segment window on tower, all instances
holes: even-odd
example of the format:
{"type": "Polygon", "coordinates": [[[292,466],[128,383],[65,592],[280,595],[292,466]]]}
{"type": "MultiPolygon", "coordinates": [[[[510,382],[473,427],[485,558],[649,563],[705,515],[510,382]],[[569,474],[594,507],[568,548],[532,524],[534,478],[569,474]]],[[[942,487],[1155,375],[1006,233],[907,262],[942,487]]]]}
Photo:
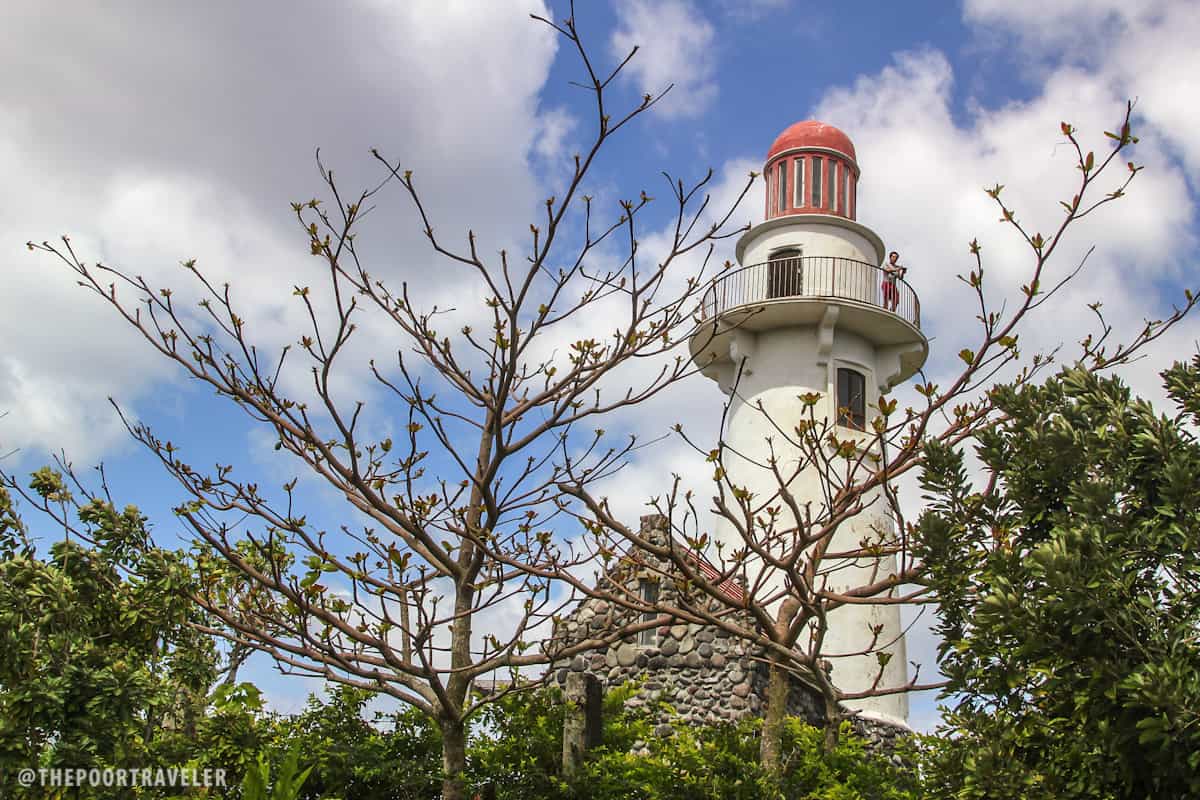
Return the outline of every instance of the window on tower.
{"type": "Polygon", "coordinates": [[[865,376],[856,370],[840,367],[837,371],[837,414],[838,424],[843,426],[861,430],[865,430],[865,401],[866,383],[865,376]]]}
{"type": "Polygon", "coordinates": [[[829,167],[829,197],[830,195],[829,206],[831,211],[836,211],[839,201],[838,188],[839,184],[838,180],[839,166],[838,162],[830,160],[829,167]]]}
{"type": "Polygon", "coordinates": [[[815,208],[822,208],[822,182],[824,163],[824,159],[820,157],[812,157],[811,206],[815,208]]]}
{"type": "MultiPolygon", "coordinates": [[[[659,584],[657,580],[642,578],[639,583],[639,594],[642,602],[649,605],[657,602],[659,593],[659,584]]],[[[652,627],[639,632],[639,644],[646,646],[654,645],[656,638],[656,629],[652,627]]],[[[651,611],[645,611],[642,615],[642,622],[649,622],[657,618],[657,612],[651,611]]]]}
{"type": "Polygon", "coordinates": [[[778,166],[777,171],[778,199],[779,211],[782,212],[786,209],[787,201],[787,180],[786,161],[781,161],[778,166]]]}
{"type": "Polygon", "coordinates": [[[849,183],[848,176],[849,170],[844,164],[841,170],[841,187],[839,207],[839,212],[849,216],[849,203],[848,190],[849,183]]]}
{"type": "Polygon", "coordinates": [[[794,187],[794,200],[793,207],[798,208],[805,206],[804,189],[804,165],[805,159],[801,158],[794,159],[795,166],[794,187]]]}

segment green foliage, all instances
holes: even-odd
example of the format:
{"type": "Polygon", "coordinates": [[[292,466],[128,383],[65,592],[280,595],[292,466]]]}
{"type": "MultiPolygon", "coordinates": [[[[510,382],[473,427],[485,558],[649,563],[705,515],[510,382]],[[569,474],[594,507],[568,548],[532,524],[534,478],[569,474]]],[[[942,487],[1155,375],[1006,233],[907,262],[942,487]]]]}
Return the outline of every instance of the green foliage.
{"type": "Polygon", "coordinates": [[[472,737],[469,753],[469,775],[472,782],[478,785],[495,782],[501,798],[532,797],[555,798],[565,796],[566,786],[560,776],[562,756],[562,733],[565,708],[560,691],[553,689],[521,692],[508,695],[484,707],[476,724],[476,735],[472,737]]]}
{"type": "MultiPolygon", "coordinates": [[[[69,537],[51,544],[47,558],[41,557],[17,514],[8,490],[0,486],[0,775],[28,767],[171,766],[184,760],[184,743],[203,711],[207,689],[215,677],[217,655],[211,639],[187,625],[195,613],[178,587],[185,578],[172,554],[154,553],[144,574],[131,578],[120,559],[120,543],[144,533],[145,518],[132,506],[119,513],[108,503],[91,503],[78,510],[80,525],[105,544],[92,547],[69,537]]],[[[32,488],[44,498],[67,505],[69,498],[60,475],[44,468],[33,474],[32,488]]]]}
{"type": "Polygon", "coordinates": [[[371,693],[345,686],[331,686],[324,698],[311,695],[304,710],[294,715],[271,714],[264,709],[260,694],[252,684],[244,683],[232,687],[222,686],[215,691],[209,713],[202,722],[194,746],[196,768],[226,769],[229,785],[245,785],[245,781],[261,781],[267,787],[272,769],[278,777],[287,768],[288,754],[295,754],[306,769],[306,781],[297,786],[296,800],[387,800],[407,798],[435,800],[441,790],[441,741],[436,728],[422,713],[409,708],[393,714],[376,713],[369,722],[365,715],[366,705],[375,697],[371,693]]]}
{"type": "MultiPolygon", "coordinates": [[[[822,731],[789,719],[784,736],[785,779],[777,789],[767,787],[758,764],[759,723],[678,729],[672,736],[654,736],[655,723],[648,711],[623,708],[635,686],[606,694],[603,745],[591,752],[580,774],[569,782],[560,775],[564,704],[556,689],[523,691],[499,699],[476,720],[468,754],[467,784],[476,787],[494,786],[498,800],[718,800],[768,800],[774,796],[806,800],[906,800],[917,797],[915,776],[865,752],[863,742],[845,729],[835,752],[822,754],[822,731]]],[[[376,716],[374,726],[362,721],[368,694],[343,688],[332,692],[325,703],[314,698],[299,716],[276,718],[273,747],[298,750],[313,767],[301,799],[338,798],[437,800],[440,790],[440,740],[435,727],[412,710],[392,717],[376,716]],[[393,720],[391,730],[379,727],[384,720],[393,720]]]]}
{"type": "Polygon", "coordinates": [[[941,740],[931,742],[928,764],[931,798],[1167,798],[1200,796],[1200,491],[1200,445],[1194,432],[1200,416],[1200,356],[1189,365],[1177,364],[1163,375],[1178,412],[1172,417],[1158,415],[1115,378],[1101,379],[1080,368],[1068,369],[1041,387],[1003,388],[992,394],[1005,419],[979,438],[978,457],[997,481],[993,490],[977,491],[968,480],[962,452],[931,445],[922,482],[930,506],[920,521],[920,545],[939,601],[942,669],[952,682],[944,695],[953,699],[941,740]]]}
{"type": "Polygon", "coordinates": [[[298,800],[301,796],[301,790],[313,767],[299,770],[299,756],[296,750],[290,750],[282,759],[272,781],[271,770],[266,754],[262,754],[246,771],[241,785],[242,791],[242,800],[298,800]]]}
{"type": "Polygon", "coordinates": [[[302,753],[305,763],[312,765],[312,772],[300,797],[310,800],[341,798],[348,800],[385,800],[396,797],[433,798],[441,791],[441,742],[436,727],[419,711],[406,709],[391,715],[374,714],[373,723],[364,719],[365,707],[372,698],[371,693],[345,686],[331,688],[325,701],[311,696],[304,711],[294,716],[275,718],[272,724],[275,747],[302,753]]]}
{"type": "Polygon", "coordinates": [[[885,759],[868,754],[861,739],[853,736],[847,724],[833,753],[822,752],[823,731],[793,718],[786,720],[782,751],[783,775],[778,785],[772,785],[758,765],[760,720],[747,720],[738,724],[679,729],[670,737],[648,737],[640,754],[615,748],[601,749],[589,763],[570,797],[576,800],[623,798],[630,800],[767,800],[787,798],[798,800],[907,800],[918,797],[915,776],[898,769],[885,759]]]}
{"type": "Polygon", "coordinates": [[[191,765],[201,769],[225,769],[228,785],[238,785],[249,771],[255,768],[258,754],[268,748],[272,742],[269,717],[264,710],[261,694],[253,684],[242,683],[234,685],[222,684],[213,692],[207,712],[198,725],[195,738],[190,743],[189,752],[195,754],[191,765]]]}
{"type": "Polygon", "coordinates": [[[498,800],[767,800],[776,796],[804,800],[906,800],[916,797],[915,777],[893,767],[887,760],[866,754],[862,741],[845,730],[834,753],[822,753],[823,732],[794,719],[787,720],[783,745],[784,779],[778,787],[769,787],[758,764],[760,722],[748,720],[735,725],[680,727],[670,736],[655,735],[655,722],[649,710],[627,710],[623,705],[635,686],[605,695],[603,745],[590,753],[579,775],[569,782],[560,777],[563,705],[553,690],[515,694],[497,703],[470,754],[475,785],[495,782],[498,800]]]}

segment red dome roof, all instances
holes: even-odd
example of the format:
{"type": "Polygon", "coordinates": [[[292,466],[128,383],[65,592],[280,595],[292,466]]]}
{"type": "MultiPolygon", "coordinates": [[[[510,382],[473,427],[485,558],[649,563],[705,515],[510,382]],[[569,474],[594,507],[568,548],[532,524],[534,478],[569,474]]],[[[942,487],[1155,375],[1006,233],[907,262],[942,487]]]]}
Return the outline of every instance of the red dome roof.
{"type": "Polygon", "coordinates": [[[855,149],[849,137],[839,129],[831,125],[815,120],[806,120],[792,124],[778,136],[769,150],[767,156],[767,162],[780,153],[791,149],[813,147],[830,149],[845,154],[852,160],[856,159],[855,149]]]}

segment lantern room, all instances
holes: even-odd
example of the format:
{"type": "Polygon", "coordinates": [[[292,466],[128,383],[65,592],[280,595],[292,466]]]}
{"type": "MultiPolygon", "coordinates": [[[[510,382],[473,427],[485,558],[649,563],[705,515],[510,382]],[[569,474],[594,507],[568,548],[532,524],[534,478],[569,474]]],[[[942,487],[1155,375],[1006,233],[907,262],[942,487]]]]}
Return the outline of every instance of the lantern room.
{"type": "Polygon", "coordinates": [[[794,214],[828,214],[856,220],[856,196],[859,171],[853,145],[847,135],[834,126],[814,120],[805,120],[791,125],[779,135],[769,149],[764,171],[767,189],[765,215],[768,220],[794,214]]]}

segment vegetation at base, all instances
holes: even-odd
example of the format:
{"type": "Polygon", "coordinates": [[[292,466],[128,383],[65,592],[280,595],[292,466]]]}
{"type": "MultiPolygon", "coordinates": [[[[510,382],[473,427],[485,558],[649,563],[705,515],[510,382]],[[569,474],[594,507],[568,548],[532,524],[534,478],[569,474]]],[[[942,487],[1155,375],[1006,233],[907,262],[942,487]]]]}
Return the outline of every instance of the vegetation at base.
{"type": "Polygon", "coordinates": [[[241,787],[242,800],[297,800],[300,796],[307,778],[312,770],[312,766],[301,770],[299,766],[299,753],[295,750],[291,750],[283,758],[278,769],[273,774],[266,754],[261,754],[256,763],[246,770],[241,787]]]}
{"type": "MultiPolygon", "coordinates": [[[[496,800],[767,800],[784,797],[799,800],[911,800],[919,796],[915,773],[866,752],[863,741],[845,729],[834,753],[822,753],[823,731],[791,718],[785,728],[784,775],[781,785],[770,787],[758,763],[759,721],[681,729],[668,737],[654,736],[655,722],[647,711],[623,709],[628,692],[614,691],[605,698],[604,745],[591,751],[580,773],[568,781],[561,774],[563,703],[556,689],[541,689],[512,694],[487,707],[486,714],[476,720],[468,754],[467,784],[480,792],[492,785],[496,800]]],[[[373,725],[363,719],[369,694],[340,686],[323,701],[311,697],[308,708],[297,716],[262,716],[263,743],[275,752],[298,751],[313,769],[299,799],[436,800],[441,789],[441,749],[437,728],[418,713],[377,714],[373,725]]]]}
{"type": "Polygon", "coordinates": [[[563,707],[554,690],[516,694],[495,703],[471,753],[474,783],[496,782],[497,800],[528,798],[551,800],[762,800],[787,797],[797,800],[905,800],[918,797],[915,773],[893,766],[889,760],[866,753],[863,740],[851,734],[847,724],[833,753],[822,753],[823,731],[792,718],[785,725],[783,757],[784,770],[781,782],[772,787],[759,763],[760,720],[701,727],[680,727],[670,737],[654,736],[655,722],[648,711],[624,709],[631,687],[609,693],[605,698],[603,745],[591,751],[580,773],[568,782],[559,775],[563,707]]]}

